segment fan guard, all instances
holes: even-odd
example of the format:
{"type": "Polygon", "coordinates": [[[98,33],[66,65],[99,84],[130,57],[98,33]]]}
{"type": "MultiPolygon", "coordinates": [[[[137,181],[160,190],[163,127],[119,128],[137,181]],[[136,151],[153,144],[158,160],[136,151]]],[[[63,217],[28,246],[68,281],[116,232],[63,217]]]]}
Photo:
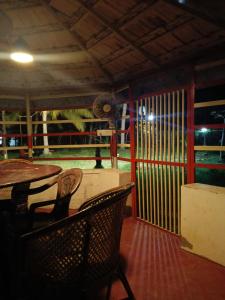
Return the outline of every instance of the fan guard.
{"type": "Polygon", "coordinates": [[[96,97],[93,103],[93,112],[96,117],[101,118],[108,118],[109,120],[109,128],[114,128],[115,126],[115,117],[116,109],[113,97],[110,95],[104,95],[96,97]]]}

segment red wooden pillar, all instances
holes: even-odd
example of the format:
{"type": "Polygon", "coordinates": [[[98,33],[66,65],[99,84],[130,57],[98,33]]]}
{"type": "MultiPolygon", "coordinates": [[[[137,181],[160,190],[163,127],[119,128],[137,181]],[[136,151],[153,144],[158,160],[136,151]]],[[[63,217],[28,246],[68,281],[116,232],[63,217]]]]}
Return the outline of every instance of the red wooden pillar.
{"type": "Polygon", "coordinates": [[[187,183],[194,183],[195,181],[195,162],[194,143],[194,129],[195,131],[194,124],[194,109],[195,89],[195,85],[193,80],[187,90],[187,183]]]}
{"type": "MultiPolygon", "coordinates": [[[[132,92],[130,87],[129,90],[129,104],[130,124],[130,146],[131,166],[131,181],[135,183],[136,183],[136,164],[135,137],[135,113],[134,115],[135,109],[134,100],[132,96],[132,92]]],[[[132,190],[132,216],[136,217],[137,216],[136,199],[136,185],[132,190]]]]}

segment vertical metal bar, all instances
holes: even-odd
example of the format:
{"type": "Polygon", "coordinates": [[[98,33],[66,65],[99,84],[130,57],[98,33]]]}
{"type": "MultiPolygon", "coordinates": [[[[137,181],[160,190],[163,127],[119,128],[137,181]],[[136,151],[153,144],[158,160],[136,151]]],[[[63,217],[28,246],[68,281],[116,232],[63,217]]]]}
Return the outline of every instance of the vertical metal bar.
{"type": "MultiPolygon", "coordinates": [[[[160,221],[160,225],[163,226],[163,166],[161,165],[159,166],[160,170],[160,206],[161,214],[160,221]]],[[[162,95],[160,95],[160,117],[159,115],[160,121],[160,130],[159,132],[160,136],[160,151],[159,160],[161,161],[163,160],[162,155],[162,95]]]]}
{"type": "Polygon", "coordinates": [[[160,95],[159,100],[160,109],[159,112],[160,110],[159,115],[159,119],[160,123],[159,126],[160,124],[159,128],[160,126],[159,131],[159,137],[160,135],[159,142],[159,159],[161,162],[162,158],[162,95],[160,95]]]}
{"type": "MultiPolygon", "coordinates": [[[[151,158],[151,121],[149,118],[148,123],[148,150],[149,148],[148,152],[148,156],[147,159],[150,160],[151,158]]],[[[150,98],[148,96],[148,110],[150,116],[151,113],[150,98]]]]}
{"type": "MultiPolygon", "coordinates": [[[[153,222],[153,216],[152,218],[153,212],[153,207],[152,203],[153,199],[152,186],[152,172],[151,163],[148,164],[149,176],[149,202],[150,218],[150,222],[153,222]]],[[[152,126],[151,121],[150,119],[148,123],[149,125],[149,134],[148,132],[149,138],[149,148],[148,159],[150,160],[152,155],[151,140],[151,132],[152,126]]],[[[151,113],[151,101],[149,96],[148,98],[148,106],[149,116],[151,113]]]]}
{"type": "Polygon", "coordinates": [[[148,117],[147,102],[147,98],[144,98],[144,103],[145,113],[144,117],[145,115],[144,126],[144,140],[145,138],[144,143],[145,149],[144,153],[144,157],[142,158],[147,159],[148,149],[147,133],[147,125],[148,117]]]}
{"type": "MultiPolygon", "coordinates": [[[[156,96],[156,119],[155,117],[156,123],[156,138],[155,142],[156,148],[156,159],[158,162],[159,158],[159,108],[158,110],[159,104],[159,96],[156,96]]],[[[156,175],[156,188],[157,186],[156,193],[156,201],[157,219],[157,225],[159,225],[160,214],[160,210],[159,206],[160,204],[159,187],[159,165],[157,164],[155,165],[156,175]]]]}
{"type": "MultiPolygon", "coordinates": [[[[164,131],[163,129],[164,137],[164,161],[167,161],[167,105],[166,107],[167,102],[167,98],[165,92],[163,96],[164,106],[164,112],[163,110],[164,118],[164,131]]],[[[164,225],[167,229],[167,220],[166,215],[168,203],[167,202],[167,169],[166,164],[164,167],[163,165],[164,181],[164,210],[163,227],[164,225]]]]}
{"type": "MultiPolygon", "coordinates": [[[[175,214],[176,200],[177,202],[176,195],[176,185],[175,172],[176,170],[174,166],[172,168],[172,180],[173,184],[172,189],[173,187],[172,198],[172,202],[170,215],[171,223],[173,230],[174,232],[175,230],[175,221],[174,223],[175,217],[176,212],[175,214]]],[[[175,125],[176,127],[175,118],[175,113],[176,115],[175,106],[175,93],[173,90],[172,97],[172,161],[175,162],[175,150],[176,152],[175,145],[176,145],[175,140],[175,125]]]]}
{"type": "Polygon", "coordinates": [[[144,153],[143,138],[143,100],[141,97],[140,102],[140,109],[139,107],[140,115],[140,138],[141,136],[140,145],[141,143],[140,147],[141,151],[140,158],[143,159],[144,157],[144,153]]]}
{"type": "MultiPolygon", "coordinates": [[[[184,149],[185,141],[185,133],[184,135],[185,131],[184,118],[185,106],[184,108],[185,104],[185,96],[184,89],[182,89],[182,101],[181,105],[182,105],[181,111],[182,117],[182,129],[181,127],[182,133],[182,144],[181,148],[182,146],[181,162],[184,163],[185,163],[185,147],[184,149]]],[[[184,183],[184,167],[182,167],[182,186],[184,183]]]]}
{"type": "Polygon", "coordinates": [[[195,181],[195,168],[194,163],[195,165],[194,150],[194,106],[195,86],[194,82],[193,80],[191,84],[188,88],[187,93],[187,182],[190,183],[194,183],[195,181]]]}
{"type": "Polygon", "coordinates": [[[145,220],[146,218],[146,196],[144,180],[145,172],[144,174],[145,164],[143,161],[141,164],[142,165],[141,170],[141,174],[142,190],[142,200],[141,198],[142,204],[142,215],[145,220]]]}
{"type": "MultiPolygon", "coordinates": [[[[142,203],[142,216],[145,220],[146,216],[146,211],[145,207],[146,197],[144,183],[144,162],[139,163],[141,164],[141,200],[140,200],[142,203]]],[[[140,101],[140,105],[141,119],[140,117],[141,126],[140,131],[141,129],[140,135],[141,133],[141,158],[144,159],[145,155],[144,135],[144,113],[143,104],[143,100],[141,97],[140,101]]]]}
{"type": "MultiPolygon", "coordinates": [[[[146,159],[148,159],[149,153],[149,141],[148,143],[149,136],[148,132],[149,122],[148,118],[149,114],[148,107],[148,100],[149,99],[145,98],[145,113],[146,111],[145,118],[145,136],[146,154],[146,159]]],[[[146,202],[146,207],[147,213],[146,213],[148,222],[150,219],[149,202],[149,178],[148,163],[146,163],[145,174],[146,198],[147,204],[146,202]]]]}
{"type": "MultiPolygon", "coordinates": [[[[168,161],[171,162],[171,126],[171,106],[171,100],[170,102],[171,96],[169,92],[168,95],[168,161]]],[[[171,166],[168,166],[167,171],[168,169],[168,196],[169,194],[168,201],[168,205],[167,216],[166,216],[168,220],[168,229],[171,230],[171,220],[170,216],[171,208],[171,166]]]]}
{"type": "MultiPolygon", "coordinates": [[[[135,110],[135,105],[134,100],[132,96],[131,88],[129,88],[129,104],[130,124],[130,133],[129,131],[130,137],[130,146],[131,166],[131,181],[136,183],[136,166],[135,157],[136,159],[135,150],[136,152],[135,145],[135,120],[134,116],[135,110]]],[[[136,194],[136,185],[135,185],[132,190],[132,216],[135,217],[137,216],[136,194]]],[[[137,125],[138,128],[138,123],[136,123],[137,125]]]]}
{"type": "MultiPolygon", "coordinates": [[[[139,115],[139,104],[137,100],[136,102],[136,116],[137,132],[137,149],[136,153],[137,159],[138,159],[140,155],[139,144],[139,133],[140,129],[139,128],[140,124],[139,115]]],[[[140,163],[137,163],[137,169],[138,177],[137,179],[138,183],[137,188],[138,186],[138,216],[141,217],[141,205],[140,184],[140,163]]]]}
{"type": "MultiPolygon", "coordinates": [[[[175,224],[176,224],[175,228],[175,232],[180,233],[180,200],[181,202],[180,195],[181,188],[180,179],[180,168],[178,165],[177,170],[177,203],[176,216],[177,216],[175,220],[176,221],[175,224]]],[[[181,92],[177,91],[177,159],[179,163],[180,161],[180,93],[181,92]]]]}
{"type": "MultiPolygon", "coordinates": [[[[152,103],[152,113],[154,117],[152,121],[152,160],[155,160],[155,97],[153,97],[155,96],[151,97],[152,103]]],[[[152,167],[152,178],[153,196],[153,223],[156,224],[156,192],[155,175],[155,164],[153,164],[152,167]]]]}

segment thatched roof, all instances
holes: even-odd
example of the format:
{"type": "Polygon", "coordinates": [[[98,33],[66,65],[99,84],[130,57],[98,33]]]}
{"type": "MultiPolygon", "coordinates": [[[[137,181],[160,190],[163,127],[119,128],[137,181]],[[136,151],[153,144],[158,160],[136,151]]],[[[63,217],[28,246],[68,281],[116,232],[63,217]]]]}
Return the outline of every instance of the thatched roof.
{"type": "Polygon", "coordinates": [[[41,95],[59,94],[74,95],[93,95],[121,87],[144,76],[156,73],[167,68],[171,70],[178,65],[191,64],[195,65],[213,63],[217,61],[224,63],[225,35],[225,1],[197,0],[182,1],[164,0],[112,0],[62,0],[16,0],[12,1],[0,1],[0,94],[4,96],[13,95],[24,97],[25,93],[37,98],[41,95]],[[20,37],[26,42],[34,56],[34,62],[30,65],[22,66],[11,61],[7,54],[12,45],[20,37]],[[8,18],[1,24],[2,14],[8,18]]]}

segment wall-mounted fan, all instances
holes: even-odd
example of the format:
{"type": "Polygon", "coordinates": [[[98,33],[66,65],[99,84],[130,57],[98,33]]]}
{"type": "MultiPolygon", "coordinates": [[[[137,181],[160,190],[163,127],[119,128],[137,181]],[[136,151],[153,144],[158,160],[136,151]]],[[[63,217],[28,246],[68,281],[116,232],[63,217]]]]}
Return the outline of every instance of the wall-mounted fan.
{"type": "Polygon", "coordinates": [[[93,103],[93,112],[96,117],[101,118],[107,118],[109,122],[109,129],[105,130],[97,130],[97,135],[102,136],[111,136],[110,148],[111,160],[112,168],[117,168],[117,140],[115,126],[116,116],[117,118],[116,102],[114,96],[112,95],[106,94],[108,95],[101,95],[96,98],[95,99],[93,103]]]}
{"type": "Polygon", "coordinates": [[[113,95],[108,94],[106,95],[101,95],[95,98],[94,102],[93,103],[93,112],[97,118],[105,118],[109,119],[109,129],[115,129],[116,111],[116,106],[115,99],[113,96],[113,95]]]}

